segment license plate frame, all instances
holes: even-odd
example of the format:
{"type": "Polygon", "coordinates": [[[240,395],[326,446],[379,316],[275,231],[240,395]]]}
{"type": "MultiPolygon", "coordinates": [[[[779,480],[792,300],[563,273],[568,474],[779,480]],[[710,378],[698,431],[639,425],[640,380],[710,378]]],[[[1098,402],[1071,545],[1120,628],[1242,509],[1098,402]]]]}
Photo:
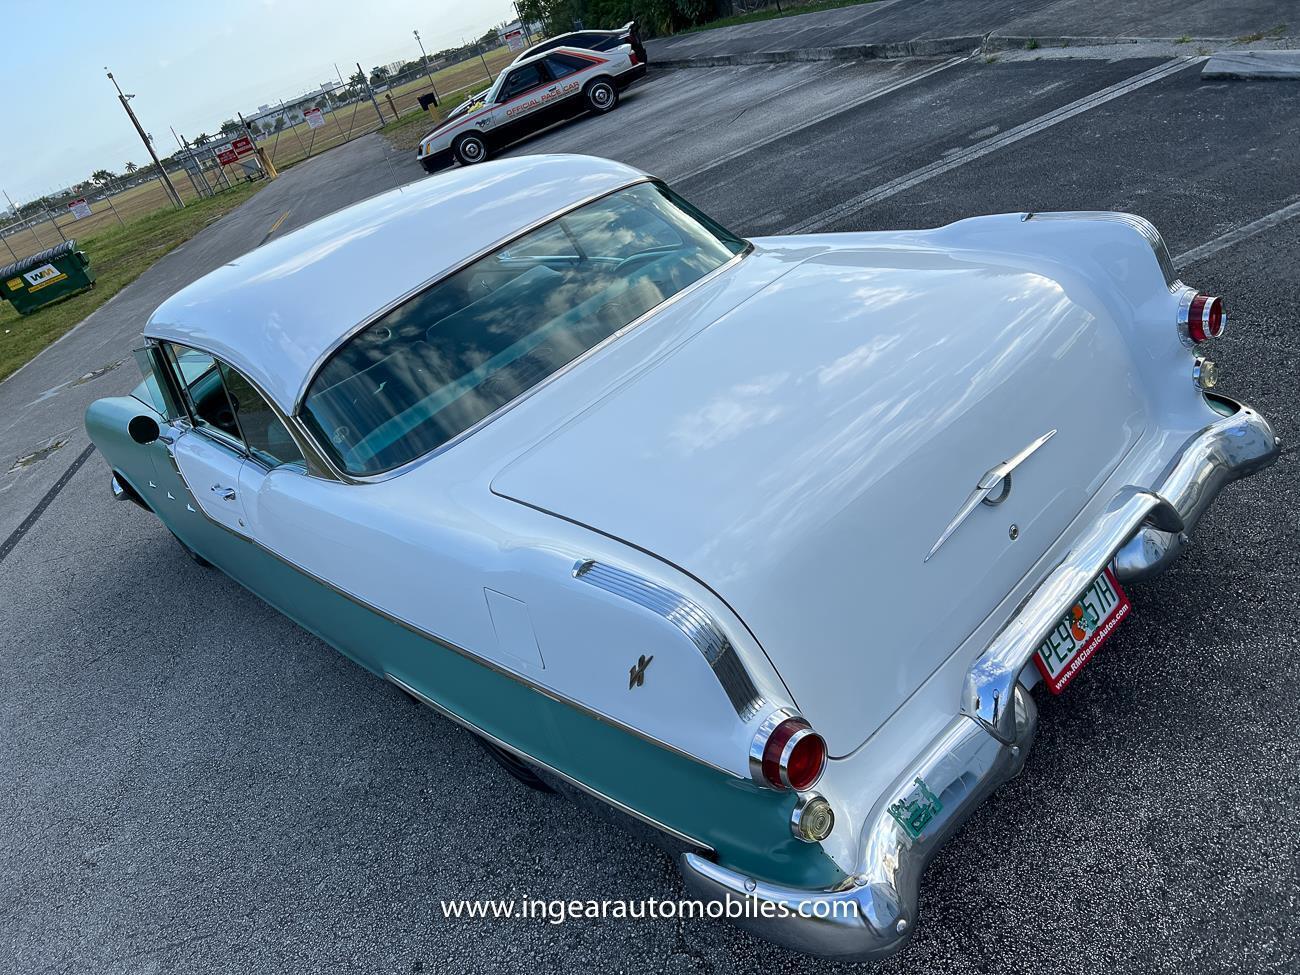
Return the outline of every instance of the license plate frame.
{"type": "Polygon", "coordinates": [[[1131,603],[1111,570],[1107,568],[1090,584],[1034,652],[1033,659],[1048,689],[1054,694],[1061,694],[1069,684],[1131,610],[1131,603]]]}

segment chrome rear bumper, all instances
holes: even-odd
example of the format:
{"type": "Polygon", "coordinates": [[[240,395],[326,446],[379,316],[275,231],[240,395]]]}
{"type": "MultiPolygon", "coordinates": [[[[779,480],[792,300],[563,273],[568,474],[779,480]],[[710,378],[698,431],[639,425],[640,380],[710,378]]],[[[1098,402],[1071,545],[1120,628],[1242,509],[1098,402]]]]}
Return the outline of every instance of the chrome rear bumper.
{"type": "Polygon", "coordinates": [[[1113,563],[1122,580],[1153,575],[1171,561],[1222,487],[1271,465],[1281,446],[1267,421],[1252,409],[1222,400],[1237,411],[1207,426],[1185,446],[1157,488],[1125,487],[1039,586],[968,671],[956,718],[891,785],[872,810],[860,838],[859,869],[841,889],[817,891],[774,886],[728,869],[691,852],[679,859],[687,887],[702,900],[749,902],[745,916],[732,919],[741,927],[794,950],[841,960],[875,960],[901,949],[916,922],[921,874],[931,858],[990,793],[1022,768],[1036,731],[1036,708],[1019,678],[1043,638],[1096,576],[1113,563]]]}

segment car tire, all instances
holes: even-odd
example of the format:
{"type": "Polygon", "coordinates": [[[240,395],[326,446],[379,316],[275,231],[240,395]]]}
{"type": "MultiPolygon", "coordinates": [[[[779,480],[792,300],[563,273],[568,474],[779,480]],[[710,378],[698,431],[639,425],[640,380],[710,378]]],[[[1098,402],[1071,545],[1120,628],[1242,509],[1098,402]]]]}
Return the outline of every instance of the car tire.
{"type": "Polygon", "coordinates": [[[530,765],[491,741],[475,733],[474,738],[483,749],[511,776],[529,788],[537,791],[551,793],[555,791],[530,765]]]}
{"type": "Polygon", "coordinates": [[[212,564],[200,555],[173,532],[172,534],[174,539],[190,559],[203,568],[213,568],[212,564]]]}
{"type": "Polygon", "coordinates": [[[476,133],[469,133],[460,137],[454,145],[453,150],[457,161],[462,165],[468,166],[485,160],[488,155],[488,149],[484,138],[476,133]]]}
{"type": "Polygon", "coordinates": [[[611,80],[604,78],[600,78],[591,82],[584,91],[584,97],[588,110],[594,114],[604,114],[614,109],[618,105],[619,96],[617,88],[611,80]]]}

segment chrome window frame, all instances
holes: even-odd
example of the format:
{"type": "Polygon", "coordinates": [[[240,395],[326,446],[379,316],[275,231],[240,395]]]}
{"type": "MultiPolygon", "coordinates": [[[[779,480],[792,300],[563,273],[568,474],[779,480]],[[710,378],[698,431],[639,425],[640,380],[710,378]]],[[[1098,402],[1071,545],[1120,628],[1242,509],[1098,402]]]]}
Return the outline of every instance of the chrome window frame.
{"type": "MultiPolygon", "coordinates": [[[[308,476],[334,481],[339,479],[322,459],[314,442],[306,437],[298,424],[284,414],[261,386],[223,358],[200,346],[167,339],[146,338],[146,349],[157,353],[149,357],[154,370],[163,369],[165,374],[158,377],[160,385],[167,385],[183,413],[175,418],[165,418],[168,423],[199,434],[255,464],[266,473],[284,467],[298,469],[308,476]],[[188,391],[168,350],[168,345],[188,349],[210,357],[220,373],[223,368],[235,372],[260,396],[276,418],[282,423],[298,449],[302,459],[269,466],[249,449],[247,443],[238,441],[209,423],[197,423],[188,391]]],[[[232,408],[237,427],[240,423],[237,411],[232,408]]],[[[224,376],[221,376],[222,386],[226,389],[224,376]]]]}
{"type": "MultiPolygon", "coordinates": [[[[530,233],[575,211],[637,185],[653,183],[678,196],[664,180],[647,174],[613,188],[597,193],[551,213],[497,240],[404,293],[341,334],[312,364],[295,397],[291,418],[296,422],[302,435],[310,439],[313,449],[329,468],[335,480],[357,484],[384,482],[431,460],[460,443],[652,317],[737,264],[755,250],[752,241],[726,230],[745,245],[727,261],[643,313],[543,379],[432,450],[387,471],[366,475],[355,474],[339,468],[320,445],[314,433],[302,419],[302,411],[308,390],[332,356],[362,331],[409,300],[437,285],[479,260],[510,245],[530,233]]],[[[710,217],[691,205],[705,220],[721,229],[727,230],[710,217]]]]}

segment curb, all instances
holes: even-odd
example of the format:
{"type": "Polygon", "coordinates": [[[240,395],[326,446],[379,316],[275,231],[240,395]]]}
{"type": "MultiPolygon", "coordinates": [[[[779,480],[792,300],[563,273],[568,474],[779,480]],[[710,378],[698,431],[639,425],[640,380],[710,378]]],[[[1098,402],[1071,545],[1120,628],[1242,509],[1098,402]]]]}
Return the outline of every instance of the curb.
{"type": "Polygon", "coordinates": [[[920,57],[933,57],[970,53],[979,48],[984,38],[983,34],[969,36],[898,42],[796,49],[785,51],[753,52],[730,55],[713,55],[697,57],[652,59],[654,66],[669,68],[693,68],[836,60],[894,59],[920,57]]]}
{"type": "Polygon", "coordinates": [[[1233,52],[1216,52],[1207,62],[1202,71],[1202,78],[1209,79],[1242,80],[1300,80],[1300,50],[1278,50],[1274,51],[1233,52]]]}
{"type": "MultiPolygon", "coordinates": [[[[657,68],[697,68],[838,60],[862,60],[936,57],[970,53],[991,54],[1045,48],[1091,48],[1124,45],[1184,45],[1191,49],[1203,46],[1229,46],[1237,43],[1233,38],[1192,38],[1096,36],[1030,36],[982,34],[897,42],[806,48],[781,51],[767,51],[674,58],[651,58],[657,68]]],[[[1289,77],[1270,71],[1257,77],[1289,77]]],[[[1236,74],[1223,77],[1245,77],[1236,74]]]]}
{"type": "Polygon", "coordinates": [[[1035,49],[1026,46],[1032,44],[1037,48],[1101,47],[1123,45],[1178,45],[1190,48],[1194,45],[1224,45],[1234,43],[1232,38],[1199,38],[1102,36],[1040,36],[996,35],[990,34],[984,38],[982,52],[995,53],[1035,49]]]}

